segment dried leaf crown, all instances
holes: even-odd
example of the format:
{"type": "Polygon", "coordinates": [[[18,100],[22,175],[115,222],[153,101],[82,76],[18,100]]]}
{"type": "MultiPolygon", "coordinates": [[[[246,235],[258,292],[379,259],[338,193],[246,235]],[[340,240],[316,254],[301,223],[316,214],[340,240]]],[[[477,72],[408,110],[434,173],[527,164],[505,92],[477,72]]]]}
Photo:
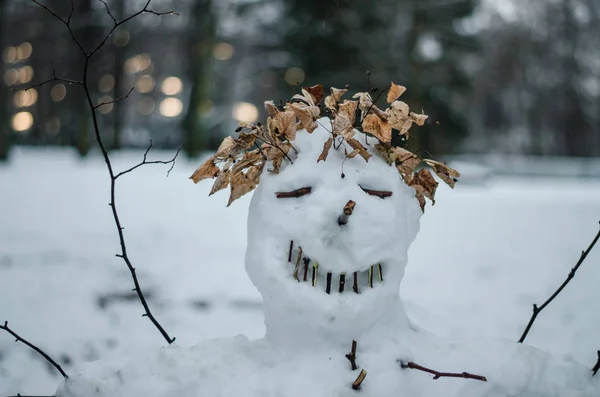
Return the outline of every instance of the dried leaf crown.
{"type": "MultiPolygon", "coordinates": [[[[320,117],[324,91],[321,84],[302,89],[302,94],[295,95],[284,105],[277,106],[271,101],[264,102],[268,115],[266,125],[240,122],[236,138],[229,136],[225,138],[215,153],[198,168],[190,178],[196,183],[206,178],[216,178],[209,196],[230,186],[229,206],[235,200],[256,188],[266,163],[271,163],[268,172],[277,174],[284,160],[293,163],[288,153],[295,150],[293,145],[297,132],[304,130],[311,134],[318,126],[316,119],[320,117]]],[[[426,197],[435,203],[434,197],[438,184],[429,170],[425,168],[415,171],[422,160],[415,154],[403,148],[391,144],[393,129],[408,140],[412,123],[422,126],[429,116],[411,112],[407,103],[397,100],[407,89],[392,82],[387,92],[388,107],[384,110],[377,107],[368,91],[356,93],[352,98],[357,100],[341,100],[347,89],[330,88],[330,95],[324,98],[324,107],[329,111],[332,127],[331,136],[325,143],[317,162],[326,160],[335,140],[342,136],[353,151],[344,153],[349,159],[359,155],[367,162],[371,156],[366,147],[355,138],[356,130],[378,139],[376,146],[377,152],[389,165],[395,165],[406,184],[415,189],[417,198],[423,211],[426,197]],[[356,118],[358,109],[361,117],[356,118]]],[[[446,184],[453,188],[460,174],[445,164],[431,159],[423,159],[446,184]]]]}

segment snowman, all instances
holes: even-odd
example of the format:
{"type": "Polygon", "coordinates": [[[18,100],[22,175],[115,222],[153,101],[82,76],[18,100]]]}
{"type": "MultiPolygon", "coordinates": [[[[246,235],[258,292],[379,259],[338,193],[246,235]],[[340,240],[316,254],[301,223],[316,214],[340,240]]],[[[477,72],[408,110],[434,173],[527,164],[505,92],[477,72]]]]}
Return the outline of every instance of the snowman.
{"type": "MultiPolygon", "coordinates": [[[[248,219],[248,236],[245,266],[249,277],[263,297],[266,337],[252,341],[245,337],[211,339],[189,348],[175,344],[145,353],[144,357],[131,357],[115,361],[90,363],[60,386],[56,396],[222,396],[301,397],[340,396],[462,396],[600,396],[600,386],[587,367],[567,360],[559,360],[537,349],[505,340],[483,340],[457,344],[439,338],[411,323],[400,299],[400,286],[408,260],[407,251],[417,235],[426,197],[433,201],[437,182],[428,169],[415,170],[421,160],[405,149],[392,145],[392,129],[407,137],[412,124],[422,125],[427,116],[410,112],[407,105],[398,99],[405,89],[392,83],[387,97],[388,109],[377,107],[368,93],[357,93],[352,100],[341,100],[346,90],[331,89],[331,95],[324,98],[320,86],[311,87],[280,108],[267,101],[268,124],[241,124],[236,137],[227,137],[219,149],[192,176],[194,182],[214,177],[213,193],[230,186],[230,202],[253,190],[248,219]],[[330,115],[320,118],[322,102],[330,115]],[[439,377],[426,371],[453,373],[439,377]],[[361,131],[354,127],[358,117],[361,131]]],[[[425,160],[443,181],[454,187],[458,172],[435,160],[425,160]]]]}

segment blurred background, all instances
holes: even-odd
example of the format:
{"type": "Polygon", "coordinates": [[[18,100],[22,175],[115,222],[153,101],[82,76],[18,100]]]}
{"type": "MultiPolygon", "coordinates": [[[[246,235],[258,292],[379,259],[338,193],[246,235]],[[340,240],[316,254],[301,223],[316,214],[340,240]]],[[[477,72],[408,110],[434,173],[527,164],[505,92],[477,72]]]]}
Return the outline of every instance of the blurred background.
{"type": "MultiPolygon", "coordinates": [[[[145,147],[150,137],[157,147],[174,148],[184,143],[188,155],[193,156],[215,145],[235,128],[235,120],[255,121],[264,118],[263,101],[288,99],[302,87],[320,83],[325,87],[350,85],[352,91],[386,88],[392,80],[409,88],[403,99],[430,115],[427,125],[414,135],[417,148],[435,154],[480,154],[499,153],[585,157],[600,156],[600,3],[595,0],[375,0],[154,0],[151,8],[158,11],[175,10],[180,16],[142,15],[116,31],[91,65],[90,87],[99,102],[121,97],[135,87],[127,102],[101,107],[101,129],[110,148],[145,147]]],[[[80,79],[82,59],[65,28],[33,2],[24,0],[0,0],[3,77],[1,93],[0,159],[6,159],[13,145],[71,146],[84,157],[92,146],[90,116],[78,87],[57,83],[22,92],[19,88],[51,77],[54,69],[60,77],[80,79]]],[[[88,48],[102,39],[112,23],[100,0],[76,0],[73,31],[88,48]]],[[[118,20],[143,7],[144,0],[106,1],[118,20]]],[[[46,4],[65,17],[70,10],[70,1],[46,0],[46,4]]]]}
{"type": "MultiPolygon", "coordinates": [[[[249,193],[226,209],[227,191],[208,197],[211,181],[194,184],[187,178],[216,145],[242,121],[264,121],[263,101],[289,98],[304,85],[349,86],[351,92],[388,88],[391,80],[408,88],[402,99],[430,116],[425,126],[412,128],[411,142],[420,154],[446,161],[463,174],[454,190],[440,184],[434,206],[427,205],[419,234],[411,249],[401,293],[411,320],[438,335],[456,340],[499,337],[517,341],[530,316],[533,302],[540,304],[559,286],[599,228],[600,203],[600,0],[153,0],[151,10],[176,11],[177,15],[142,15],[116,31],[90,65],[89,87],[98,102],[121,97],[134,87],[128,100],[100,107],[100,128],[117,172],[139,163],[150,138],[155,143],[148,160],[169,159],[182,143],[186,150],[167,179],[161,166],[142,167],[118,180],[117,200],[129,253],[154,314],[180,346],[190,346],[208,338],[243,334],[256,339],[264,334],[261,297],[243,272],[249,193]]],[[[108,172],[93,138],[90,115],[79,87],[53,83],[25,91],[19,89],[56,76],[80,80],[82,59],[64,26],[30,0],[0,0],[0,234],[0,319],[56,358],[70,375],[86,362],[139,354],[166,344],[143,314],[126,267],[116,255],[119,245],[110,209],[108,172]]],[[[599,348],[600,248],[595,248],[568,287],[539,317],[525,343],[591,368],[599,348]]],[[[61,377],[38,355],[0,331],[0,395],[52,394],[61,377]]],[[[73,31],[88,49],[100,41],[113,24],[100,0],[74,0],[73,31]]],[[[145,0],[106,0],[116,19],[121,19],[144,7],[145,0]]],[[[69,14],[70,0],[43,0],[62,17],[69,14]]]]}

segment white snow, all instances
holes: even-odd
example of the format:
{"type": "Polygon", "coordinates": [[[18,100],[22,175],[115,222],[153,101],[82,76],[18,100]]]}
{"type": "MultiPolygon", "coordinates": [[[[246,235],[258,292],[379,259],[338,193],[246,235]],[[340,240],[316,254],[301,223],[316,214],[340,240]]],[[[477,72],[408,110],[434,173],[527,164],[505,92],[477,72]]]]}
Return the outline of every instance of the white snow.
{"type": "MultiPolygon", "coordinates": [[[[187,179],[196,164],[180,162],[169,178],[162,178],[163,169],[149,167],[120,181],[121,210],[133,259],[145,288],[153,292],[151,306],[168,331],[177,336],[177,345],[159,348],[165,342],[142,314],[138,301],[109,304],[100,312],[96,304],[98,294],[126,293],[132,286],[124,265],[116,258],[117,240],[107,204],[108,182],[101,159],[80,161],[74,156],[53,152],[17,151],[13,165],[0,169],[0,320],[8,319],[15,329],[53,354],[68,353],[77,364],[99,358],[103,359],[87,366],[65,367],[75,381],[69,385],[74,395],[143,395],[349,395],[358,371],[351,371],[345,357],[351,342],[326,340],[312,346],[299,342],[283,353],[282,345],[259,339],[264,331],[261,312],[255,309],[260,297],[243,272],[248,196],[225,208],[226,192],[207,199],[210,184],[194,185],[187,179]],[[246,337],[228,338],[242,332],[246,337]]],[[[366,395],[505,395],[598,395],[598,379],[589,381],[598,346],[597,285],[600,275],[597,252],[592,253],[572,283],[538,320],[526,342],[554,354],[554,358],[536,349],[514,343],[529,318],[532,303],[544,300],[562,281],[595,232],[600,211],[600,185],[595,181],[517,180],[491,180],[485,188],[459,185],[454,192],[441,188],[435,207],[428,206],[417,238],[411,249],[401,291],[410,319],[440,336],[453,338],[453,343],[421,331],[406,331],[398,321],[384,321],[397,324],[402,332],[359,342],[357,363],[369,371],[360,393],[366,395]],[[429,374],[399,368],[396,359],[406,359],[443,371],[467,371],[488,376],[489,383],[462,379],[432,379],[429,374]],[[505,337],[505,341],[490,341],[488,337],[505,337]]],[[[48,394],[56,383],[37,358],[6,335],[0,334],[0,394],[31,393],[48,394]]],[[[335,156],[320,164],[324,196],[340,201],[322,204],[320,212],[310,219],[301,204],[320,196],[319,191],[296,200],[306,221],[318,227],[344,206],[345,195],[334,182],[339,175],[335,156]]],[[[300,298],[292,316],[325,302],[330,305],[301,323],[309,330],[320,321],[319,316],[365,296],[330,295],[292,280],[299,297],[309,299],[304,307],[300,298]]],[[[261,291],[268,291],[287,274],[287,251],[291,233],[305,246],[307,236],[290,221],[282,239],[271,253],[284,263],[264,262],[257,274],[272,268],[274,280],[261,291]]],[[[137,162],[137,154],[117,154],[119,167],[137,162]]],[[[330,267],[338,266],[334,260],[325,261],[318,245],[306,250],[330,267]]],[[[363,159],[357,158],[343,166],[348,179],[363,159]]],[[[367,223],[360,242],[378,234],[367,223]]],[[[282,231],[266,227],[258,233],[273,237],[282,231]]],[[[347,231],[359,216],[362,200],[358,202],[347,231]]],[[[275,316],[282,314],[273,299],[267,302],[275,316]]],[[[302,160],[285,170],[278,176],[283,180],[302,160]]],[[[255,196],[266,190],[270,178],[265,178],[255,196]]],[[[276,212],[263,226],[278,225],[276,212]]],[[[334,233],[322,226],[315,233],[334,233]]],[[[319,152],[306,156],[315,162],[319,152]]],[[[371,255],[353,247],[359,255],[371,255]]]]}

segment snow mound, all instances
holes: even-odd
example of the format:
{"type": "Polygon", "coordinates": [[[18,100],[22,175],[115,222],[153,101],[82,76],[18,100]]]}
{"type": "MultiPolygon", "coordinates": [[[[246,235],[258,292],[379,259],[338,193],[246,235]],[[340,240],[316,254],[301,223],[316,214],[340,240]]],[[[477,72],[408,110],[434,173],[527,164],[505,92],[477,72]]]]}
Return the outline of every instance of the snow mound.
{"type": "Polygon", "coordinates": [[[413,189],[406,186],[395,168],[376,156],[374,146],[368,146],[374,156],[367,162],[360,157],[346,158],[341,137],[325,162],[316,162],[324,143],[330,136],[327,119],[323,117],[314,133],[298,132],[292,163],[285,162],[278,174],[270,174],[267,166],[251,202],[248,220],[247,273],[263,297],[266,329],[266,338],[254,341],[242,336],[209,340],[189,348],[175,345],[151,350],[142,355],[111,361],[99,361],[86,365],[59,387],[56,397],[181,396],[282,396],[286,397],[305,396],[430,396],[492,397],[525,396],[600,396],[600,382],[592,377],[589,368],[569,360],[559,360],[539,350],[510,341],[483,340],[454,343],[415,327],[408,319],[399,292],[408,258],[407,251],[418,232],[421,211],[413,189]],[[399,363],[409,361],[443,372],[467,372],[485,376],[487,381],[457,378],[432,379],[432,375],[413,369],[403,369],[399,363]],[[347,357],[353,340],[357,340],[356,362],[359,369],[353,370],[347,357]],[[345,205],[354,201],[355,209],[345,222],[339,221],[345,205]],[[368,373],[357,392],[350,387],[363,369],[368,373]],[[386,193],[386,199],[369,194],[374,190],[386,193]],[[282,197],[276,193],[300,192],[282,197]]]}

